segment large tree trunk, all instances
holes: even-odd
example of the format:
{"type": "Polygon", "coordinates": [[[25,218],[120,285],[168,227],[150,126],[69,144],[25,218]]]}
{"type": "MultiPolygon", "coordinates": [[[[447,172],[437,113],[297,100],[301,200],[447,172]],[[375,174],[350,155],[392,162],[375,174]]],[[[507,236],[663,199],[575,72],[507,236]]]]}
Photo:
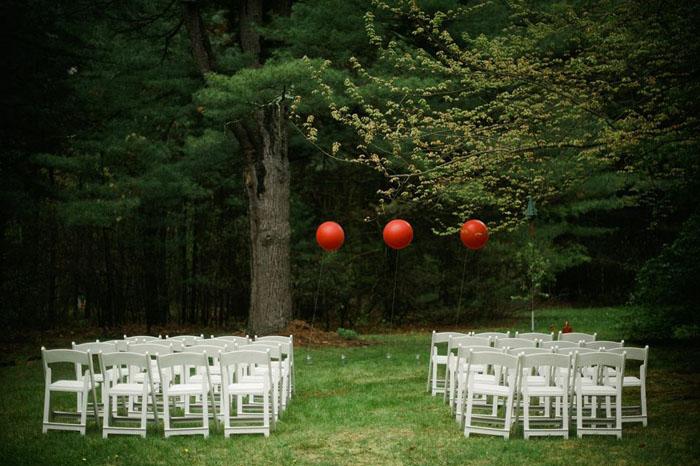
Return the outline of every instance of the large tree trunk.
{"type": "Polygon", "coordinates": [[[289,201],[290,193],[289,164],[287,150],[287,102],[282,98],[278,105],[272,105],[256,111],[248,128],[241,126],[234,127],[234,131],[244,151],[246,162],[245,183],[248,196],[251,240],[251,297],[248,330],[251,334],[268,334],[282,330],[291,320],[290,247],[289,201]]]}
{"type": "MultiPolygon", "coordinates": [[[[248,121],[229,125],[240,145],[245,157],[244,179],[248,197],[251,241],[251,295],[248,326],[248,333],[262,335],[278,332],[284,329],[291,320],[292,312],[290,265],[290,240],[291,230],[289,222],[290,184],[289,179],[287,109],[284,90],[280,89],[280,100],[252,113],[248,121]]],[[[238,13],[239,41],[242,50],[255,58],[254,66],[261,66],[261,42],[254,23],[260,24],[263,19],[263,0],[244,0],[238,13]]],[[[193,54],[201,73],[205,74],[213,69],[211,52],[197,5],[193,2],[183,2],[182,10],[189,37],[193,44],[193,54]]],[[[269,5],[280,14],[289,14],[289,1],[283,0],[269,5]]]]}

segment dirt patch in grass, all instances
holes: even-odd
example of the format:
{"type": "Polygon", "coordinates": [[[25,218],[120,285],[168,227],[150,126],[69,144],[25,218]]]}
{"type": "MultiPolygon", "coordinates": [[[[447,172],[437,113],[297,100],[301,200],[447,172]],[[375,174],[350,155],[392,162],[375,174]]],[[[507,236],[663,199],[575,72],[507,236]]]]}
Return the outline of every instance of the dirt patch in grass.
{"type": "Polygon", "coordinates": [[[310,347],[314,348],[319,347],[349,347],[366,346],[379,344],[381,342],[361,340],[348,340],[343,338],[334,332],[328,332],[311,326],[306,322],[299,320],[294,320],[282,334],[293,335],[295,347],[310,347]]]}

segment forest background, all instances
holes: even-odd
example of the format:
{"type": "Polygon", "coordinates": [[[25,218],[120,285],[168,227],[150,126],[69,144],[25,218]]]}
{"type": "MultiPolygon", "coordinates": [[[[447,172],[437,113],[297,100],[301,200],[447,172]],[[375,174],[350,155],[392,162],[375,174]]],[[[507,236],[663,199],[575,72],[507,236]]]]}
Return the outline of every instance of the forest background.
{"type": "Polygon", "coordinates": [[[698,135],[700,10],[692,2],[638,1],[334,1],[36,0],[3,2],[3,118],[0,134],[0,323],[4,329],[43,329],[62,325],[116,327],[127,324],[215,326],[264,334],[282,330],[294,317],[326,328],[382,328],[391,325],[454,325],[458,306],[462,323],[498,319],[530,306],[627,304],[639,308],[638,318],[626,321],[641,338],[699,336],[700,243],[698,135]],[[415,231],[413,244],[399,253],[382,243],[382,227],[392,218],[408,219],[415,231]],[[464,249],[456,232],[468,218],[481,218],[492,230],[489,244],[478,252],[464,249]],[[313,238],[317,226],[328,219],[343,225],[346,241],[338,252],[324,254],[313,238]],[[537,217],[525,216],[529,198],[535,202],[537,217]]]}

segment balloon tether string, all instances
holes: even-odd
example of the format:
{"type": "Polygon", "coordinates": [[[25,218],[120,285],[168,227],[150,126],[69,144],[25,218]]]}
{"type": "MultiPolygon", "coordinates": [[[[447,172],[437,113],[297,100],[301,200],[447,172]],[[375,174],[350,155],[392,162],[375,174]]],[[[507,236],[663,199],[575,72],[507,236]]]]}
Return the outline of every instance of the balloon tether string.
{"type": "Polygon", "coordinates": [[[313,327],[315,320],[315,315],[316,313],[319,294],[322,275],[324,261],[327,253],[323,252],[322,258],[320,262],[319,273],[316,292],[315,294],[314,307],[312,318],[311,327],[313,327]]]}
{"type": "Polygon", "coordinates": [[[465,253],[463,268],[463,272],[462,274],[460,290],[456,317],[456,321],[455,325],[458,325],[461,306],[462,297],[465,278],[468,255],[469,251],[467,250],[465,253]]]}
{"type": "Polygon", "coordinates": [[[392,301],[390,321],[390,332],[393,327],[393,323],[394,309],[396,292],[397,282],[398,271],[399,257],[399,251],[397,248],[396,253],[395,270],[394,283],[392,297],[392,301]]]}

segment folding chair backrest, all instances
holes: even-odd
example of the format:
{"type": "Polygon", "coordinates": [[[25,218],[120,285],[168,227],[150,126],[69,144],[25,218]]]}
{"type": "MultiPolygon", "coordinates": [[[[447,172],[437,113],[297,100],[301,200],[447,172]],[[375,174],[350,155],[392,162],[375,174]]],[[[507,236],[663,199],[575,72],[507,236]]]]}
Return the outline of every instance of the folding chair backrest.
{"type": "Polygon", "coordinates": [[[521,338],[529,340],[538,340],[544,342],[553,341],[554,334],[553,332],[549,333],[533,332],[520,333],[516,331],[515,338],[521,338]]]}
{"type": "Polygon", "coordinates": [[[63,349],[47,350],[42,347],[42,358],[45,369],[49,364],[58,363],[68,363],[92,366],[91,357],[90,359],[91,351],[81,351],[69,349],[63,349]]]}
{"type": "Polygon", "coordinates": [[[165,355],[159,355],[157,359],[161,369],[171,368],[175,366],[204,367],[208,365],[204,354],[192,352],[185,352],[181,353],[176,353],[165,355]]]}
{"type": "Polygon", "coordinates": [[[184,343],[179,340],[168,339],[168,340],[163,339],[159,340],[155,340],[148,343],[153,345],[168,346],[172,348],[172,352],[182,352],[184,348],[184,343]]]}
{"type": "Polygon", "coordinates": [[[243,345],[237,346],[237,351],[244,351],[267,352],[269,353],[271,360],[281,360],[282,356],[282,352],[280,344],[275,342],[271,342],[269,343],[252,343],[247,345],[243,345]]]}
{"type": "Polygon", "coordinates": [[[493,365],[510,370],[517,370],[519,362],[519,357],[517,356],[507,354],[500,352],[476,352],[472,351],[468,358],[470,365],[493,365]]]}
{"type": "Polygon", "coordinates": [[[451,338],[458,337],[464,337],[469,335],[459,332],[437,332],[433,331],[432,337],[431,346],[442,343],[448,343],[451,338]]]}
{"type": "Polygon", "coordinates": [[[254,340],[256,342],[270,341],[275,342],[288,343],[293,344],[293,335],[287,336],[272,335],[268,336],[260,336],[255,335],[254,340]]]}
{"type": "Polygon", "coordinates": [[[149,353],[153,358],[156,354],[160,355],[171,354],[173,351],[171,346],[166,346],[158,344],[146,343],[139,344],[128,344],[128,352],[132,353],[143,354],[149,353]]]}
{"type": "Polygon", "coordinates": [[[216,337],[212,334],[210,340],[206,341],[216,340],[227,341],[232,348],[234,343],[239,344],[245,344],[249,343],[249,339],[246,335],[245,337],[241,336],[220,336],[216,337]]]}
{"type": "Polygon", "coordinates": [[[568,341],[577,343],[581,341],[595,341],[598,333],[590,334],[577,332],[563,333],[560,330],[558,336],[558,341],[568,341]]]}
{"type": "Polygon", "coordinates": [[[250,345],[258,346],[262,345],[269,346],[278,346],[280,350],[282,355],[289,355],[291,348],[291,344],[288,342],[283,342],[272,340],[256,340],[252,342],[251,341],[250,345]]]}
{"type": "Polygon", "coordinates": [[[624,368],[625,353],[619,354],[596,351],[595,352],[580,354],[582,353],[574,354],[574,363],[577,370],[581,368],[594,366],[601,367],[610,367],[615,369],[621,373],[624,368]]]}
{"type": "Polygon", "coordinates": [[[574,347],[562,348],[555,347],[555,353],[560,354],[564,354],[573,355],[577,353],[580,354],[585,354],[598,352],[599,351],[591,348],[574,347]]]}
{"type": "Polygon", "coordinates": [[[581,342],[580,346],[585,348],[589,348],[607,350],[615,348],[620,348],[624,347],[624,340],[619,341],[595,340],[596,341],[585,342],[581,342]]]}
{"type": "Polygon", "coordinates": [[[484,332],[474,333],[473,336],[481,337],[483,338],[487,337],[491,337],[492,339],[497,338],[510,338],[510,331],[506,331],[508,332],[484,332]]]}
{"type": "Polygon", "coordinates": [[[146,335],[132,336],[126,337],[128,336],[124,335],[124,340],[136,343],[146,343],[152,341],[162,339],[159,337],[152,336],[146,335]]]}
{"type": "Polygon", "coordinates": [[[220,353],[219,357],[222,367],[228,367],[232,365],[244,364],[269,365],[270,363],[270,355],[269,350],[262,351],[244,350],[231,351],[233,352],[220,353]]]}
{"type": "Polygon", "coordinates": [[[460,346],[467,347],[472,346],[476,346],[487,347],[491,346],[491,339],[487,337],[487,338],[468,336],[459,336],[450,338],[448,341],[448,352],[454,351],[460,346]]]}
{"type": "Polygon", "coordinates": [[[182,335],[178,336],[170,337],[166,334],[166,340],[168,339],[172,339],[182,341],[185,346],[191,346],[195,345],[199,341],[204,339],[203,335],[198,336],[190,335],[182,335]]]}
{"type": "Polygon", "coordinates": [[[533,354],[527,355],[523,354],[521,360],[521,367],[524,369],[547,366],[548,367],[562,369],[570,369],[572,364],[572,359],[571,355],[558,354],[552,353],[543,353],[539,354],[533,354]]]}
{"type": "Polygon", "coordinates": [[[496,348],[489,346],[477,346],[479,345],[463,346],[461,345],[457,347],[457,355],[458,359],[468,359],[471,353],[485,352],[496,353],[503,353],[503,349],[496,348]]]}
{"type": "Polygon", "coordinates": [[[526,355],[549,354],[554,354],[554,348],[549,349],[545,348],[510,348],[505,351],[509,354],[516,355],[516,356],[521,354],[526,355]]]}
{"type": "Polygon", "coordinates": [[[207,339],[198,341],[196,345],[192,345],[195,346],[204,345],[211,346],[215,346],[221,348],[226,348],[228,347],[233,348],[235,342],[221,339],[214,338],[212,339],[207,339]]]}
{"type": "Polygon", "coordinates": [[[101,364],[103,371],[108,367],[119,367],[123,365],[136,367],[140,369],[150,369],[149,358],[150,354],[143,354],[131,352],[116,352],[112,353],[99,353],[101,364]]]}
{"type": "Polygon", "coordinates": [[[73,341],[72,346],[73,350],[81,351],[85,352],[89,350],[94,356],[101,351],[104,353],[110,352],[114,352],[118,351],[116,343],[104,342],[90,342],[79,344],[74,343],[73,341]]]}
{"type": "Polygon", "coordinates": [[[495,347],[500,348],[535,348],[538,341],[519,338],[496,338],[494,344],[495,347]]]}
{"type": "Polygon", "coordinates": [[[105,343],[111,343],[115,344],[117,351],[123,352],[127,351],[128,344],[131,343],[127,340],[107,340],[109,341],[105,341],[105,343]]]}
{"type": "Polygon", "coordinates": [[[648,357],[649,347],[645,346],[644,348],[632,347],[627,347],[613,348],[605,351],[610,353],[619,354],[626,353],[626,359],[629,360],[642,361],[645,366],[648,361],[648,357]]]}
{"type": "Polygon", "coordinates": [[[192,346],[184,348],[183,353],[195,353],[202,354],[206,353],[210,357],[215,357],[220,352],[227,352],[233,350],[234,345],[232,342],[230,346],[221,346],[206,344],[199,344],[192,346]]]}
{"type": "Polygon", "coordinates": [[[557,348],[561,349],[566,348],[578,348],[579,346],[578,342],[562,341],[545,341],[540,343],[540,348],[551,349],[557,348]]]}

